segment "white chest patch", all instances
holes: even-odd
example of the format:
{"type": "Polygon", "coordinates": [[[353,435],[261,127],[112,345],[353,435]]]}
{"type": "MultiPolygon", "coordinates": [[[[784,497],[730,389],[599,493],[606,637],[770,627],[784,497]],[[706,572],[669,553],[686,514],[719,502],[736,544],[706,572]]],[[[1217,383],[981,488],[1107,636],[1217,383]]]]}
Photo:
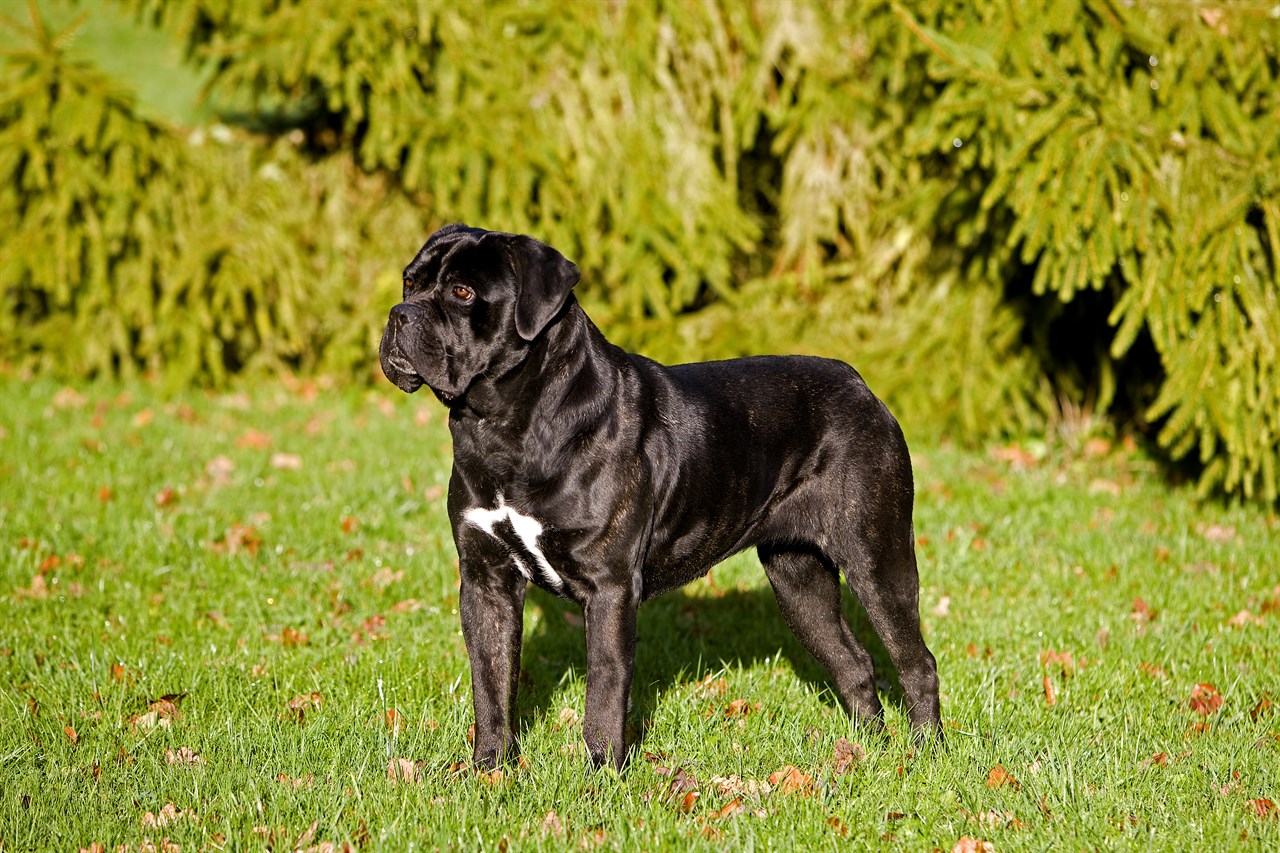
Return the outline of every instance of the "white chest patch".
{"type": "Polygon", "coordinates": [[[562,588],[563,580],[551,566],[538,545],[538,540],[543,531],[543,526],[537,519],[524,514],[505,504],[503,496],[498,494],[496,508],[471,507],[463,513],[464,521],[507,545],[516,567],[525,578],[532,581],[540,581],[556,589],[562,588]]]}

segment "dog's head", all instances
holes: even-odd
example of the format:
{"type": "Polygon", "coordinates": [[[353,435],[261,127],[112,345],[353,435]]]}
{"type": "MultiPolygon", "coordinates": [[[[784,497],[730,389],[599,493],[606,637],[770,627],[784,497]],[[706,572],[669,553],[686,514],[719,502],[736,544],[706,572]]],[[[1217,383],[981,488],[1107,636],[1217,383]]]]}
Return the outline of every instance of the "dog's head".
{"type": "Polygon", "coordinates": [[[380,346],[380,361],[386,377],[408,394],[425,384],[447,405],[459,400],[478,376],[499,377],[523,361],[534,339],[559,315],[580,275],[576,266],[551,247],[526,236],[487,231],[462,225],[449,225],[434,233],[403,272],[403,301],[392,309],[380,346]]]}

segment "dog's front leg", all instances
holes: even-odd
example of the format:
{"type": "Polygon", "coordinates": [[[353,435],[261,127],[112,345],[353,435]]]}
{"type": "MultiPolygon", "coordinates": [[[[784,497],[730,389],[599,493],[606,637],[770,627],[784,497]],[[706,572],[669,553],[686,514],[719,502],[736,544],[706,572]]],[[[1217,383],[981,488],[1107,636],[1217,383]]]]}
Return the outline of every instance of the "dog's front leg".
{"type": "Polygon", "coordinates": [[[491,771],[516,752],[516,704],[522,640],[522,617],[526,580],[516,571],[494,571],[485,566],[478,566],[464,558],[461,562],[460,615],[464,638],[471,665],[475,725],[473,760],[478,767],[491,771]]]}
{"type": "Polygon", "coordinates": [[[638,597],[630,588],[606,587],[592,594],[585,607],[585,623],[587,658],[586,706],[583,727],[584,738],[593,763],[597,768],[609,763],[621,771],[626,756],[625,741],[625,722],[629,703],[635,652],[638,597]]]}

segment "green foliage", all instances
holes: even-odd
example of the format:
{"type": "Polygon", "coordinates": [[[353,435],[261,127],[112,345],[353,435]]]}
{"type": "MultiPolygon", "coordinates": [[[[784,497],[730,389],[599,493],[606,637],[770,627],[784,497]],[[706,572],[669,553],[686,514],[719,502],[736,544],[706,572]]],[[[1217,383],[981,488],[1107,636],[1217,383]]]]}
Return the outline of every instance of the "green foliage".
{"type": "Polygon", "coordinates": [[[309,165],[284,141],[268,148],[246,143],[228,130],[198,131],[186,138],[137,115],[130,100],[94,69],[67,55],[63,37],[50,34],[34,16],[33,47],[8,56],[0,105],[0,219],[17,224],[0,247],[0,333],[6,357],[33,368],[71,374],[163,373],[173,380],[225,380],[228,372],[254,366],[368,371],[382,305],[398,287],[394,266],[363,251],[372,233],[411,245],[421,230],[410,207],[378,179],[359,174],[342,158],[309,165]]]}
{"type": "MultiPolygon", "coordinates": [[[[1000,38],[967,37],[966,47],[940,33],[955,18],[939,14],[927,25],[902,12],[903,20],[929,49],[929,72],[940,88],[927,115],[910,129],[913,157],[946,156],[952,163],[944,179],[951,184],[946,204],[958,213],[955,231],[973,277],[1008,282],[1020,267],[1031,271],[1033,292],[1069,302],[1087,288],[1112,294],[1110,359],[1123,359],[1142,332],[1153,342],[1165,374],[1146,416],[1160,420],[1159,441],[1177,459],[1199,449],[1204,485],[1276,499],[1280,456],[1280,271],[1275,260],[1280,249],[1280,24],[1267,8],[1243,6],[1227,10],[1148,6],[1131,9],[1100,1],[1055,3],[1049,13],[1018,4],[991,8],[982,28],[1000,38]]],[[[1105,410],[1115,389],[1109,382],[1114,365],[1103,363],[1099,409],[1105,410]]]]}
{"type": "Polygon", "coordinates": [[[171,253],[175,206],[158,202],[172,193],[172,178],[188,169],[182,148],[135,115],[130,100],[94,69],[67,57],[62,45],[67,35],[54,35],[34,16],[32,48],[8,55],[0,95],[0,218],[13,227],[0,247],[0,291],[5,305],[0,317],[0,336],[13,353],[29,353],[48,367],[74,372],[133,368],[134,333],[129,316],[146,323],[153,303],[148,289],[171,253]],[[113,283],[117,278],[137,285],[119,295],[113,283]],[[152,188],[146,195],[135,191],[142,185],[152,188]]]}
{"type": "MultiPolygon", "coordinates": [[[[673,315],[699,302],[707,288],[723,294],[731,287],[731,260],[759,237],[757,224],[737,205],[733,163],[740,144],[733,126],[712,130],[734,104],[725,65],[733,58],[701,38],[715,12],[690,10],[674,18],[691,31],[682,33],[647,4],[556,3],[442,4],[333,3],[319,0],[269,4],[201,2],[156,4],[157,13],[218,64],[217,83],[227,92],[251,92],[267,104],[297,104],[327,115],[366,169],[390,169],[406,189],[425,191],[436,218],[495,223],[507,230],[537,233],[609,283],[634,282],[610,289],[611,304],[626,319],[673,315]]],[[[755,73],[769,68],[759,56],[755,73]]]]}
{"type": "Polygon", "coordinates": [[[228,103],[255,104],[247,122],[265,137],[194,148],[167,129],[139,121],[125,100],[51,44],[9,67],[4,109],[6,204],[26,237],[1,257],[7,323],[26,337],[6,350],[74,370],[164,369],[213,378],[250,363],[361,371],[394,286],[394,272],[432,226],[452,220],[535,234],[559,247],[585,271],[580,298],[616,341],[669,360],[774,350],[806,350],[851,360],[914,431],[970,440],[1052,427],[1062,410],[1082,407],[1152,431],[1172,459],[1199,459],[1205,487],[1275,500],[1280,447],[1277,178],[1280,173],[1280,22],[1262,5],[1203,7],[1096,0],[941,2],[570,3],[503,0],[483,4],[208,0],[128,0],[142,19],[166,28],[211,71],[211,86],[228,103]],[[130,135],[58,141],[101,113],[130,135]],[[107,351],[52,360],[46,342],[67,336],[107,351]],[[119,326],[97,337],[74,330],[67,314],[119,326]],[[179,303],[195,317],[179,342],[166,312],[179,303]],[[95,283],[71,311],[67,288],[81,281],[95,283]]]}
{"type": "MultiPolygon", "coordinates": [[[[855,360],[910,421],[923,424],[942,411],[932,430],[973,436],[1026,429],[1043,418],[1031,360],[1017,350],[1018,318],[999,304],[999,288],[973,287],[930,259],[928,229],[906,215],[913,177],[890,155],[907,117],[903,102],[878,96],[880,68],[870,47],[881,39],[910,47],[914,41],[888,8],[766,3],[748,5],[495,3],[467,6],[368,4],[336,8],[326,0],[263,5],[193,1],[139,5],[176,32],[199,57],[216,62],[215,84],[224,96],[251,91],[267,111],[288,103],[305,112],[316,139],[344,140],[365,168],[388,170],[409,190],[424,192],[435,221],[459,220],[536,234],[570,254],[584,271],[583,300],[618,342],[670,360],[774,349],[806,350],[855,360]],[[935,356],[971,381],[922,383],[935,356]]],[[[919,68],[893,67],[899,95],[922,82],[919,68]]]]}

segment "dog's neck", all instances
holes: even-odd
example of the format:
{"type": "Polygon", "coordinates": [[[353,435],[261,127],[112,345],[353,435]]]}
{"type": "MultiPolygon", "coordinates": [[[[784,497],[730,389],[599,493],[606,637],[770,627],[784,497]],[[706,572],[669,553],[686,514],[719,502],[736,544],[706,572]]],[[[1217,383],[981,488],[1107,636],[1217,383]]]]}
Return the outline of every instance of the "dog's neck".
{"type": "Polygon", "coordinates": [[[605,361],[592,357],[593,353],[621,351],[607,342],[572,295],[559,318],[540,333],[531,344],[527,355],[517,366],[499,377],[479,376],[467,390],[464,399],[451,410],[451,423],[483,422],[486,431],[495,429],[513,435],[569,422],[587,426],[606,408],[601,401],[612,400],[612,391],[618,379],[613,359],[605,361]]]}

